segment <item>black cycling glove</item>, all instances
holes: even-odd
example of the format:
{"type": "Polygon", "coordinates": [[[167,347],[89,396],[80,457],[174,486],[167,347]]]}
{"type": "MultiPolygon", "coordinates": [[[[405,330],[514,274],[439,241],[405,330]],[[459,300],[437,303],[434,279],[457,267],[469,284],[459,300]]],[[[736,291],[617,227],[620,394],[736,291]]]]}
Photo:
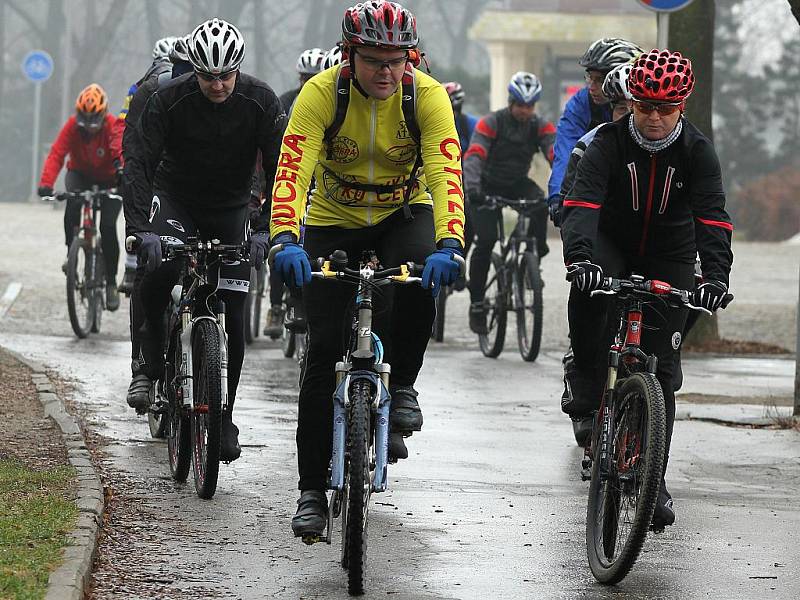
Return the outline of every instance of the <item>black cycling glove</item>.
{"type": "Polygon", "coordinates": [[[147,273],[155,271],[162,264],[162,249],[160,236],[151,232],[141,232],[136,234],[140,242],[138,250],[139,264],[144,266],[147,273]]]}
{"type": "Polygon", "coordinates": [[[708,280],[700,284],[694,292],[693,304],[701,307],[713,312],[720,307],[727,293],[727,287],[724,283],[712,280],[708,280]]]}
{"type": "Polygon", "coordinates": [[[567,265],[567,270],[566,279],[583,292],[587,293],[601,288],[603,283],[603,271],[601,267],[589,261],[583,260],[567,265]]]}
{"type": "Polygon", "coordinates": [[[54,192],[53,188],[51,187],[45,186],[42,186],[38,187],[37,192],[40,197],[48,197],[53,196],[54,192]]]}

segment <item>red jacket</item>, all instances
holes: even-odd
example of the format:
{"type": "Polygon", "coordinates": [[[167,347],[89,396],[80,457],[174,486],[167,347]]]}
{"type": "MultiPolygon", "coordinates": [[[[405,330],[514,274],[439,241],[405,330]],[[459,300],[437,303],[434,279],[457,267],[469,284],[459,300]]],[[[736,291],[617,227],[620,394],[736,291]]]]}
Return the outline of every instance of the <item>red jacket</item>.
{"type": "Polygon", "coordinates": [[[107,114],[102,129],[94,136],[87,136],[77,125],[75,115],[71,116],[62,128],[51,148],[43,168],[39,186],[52,188],[64,163],[64,159],[68,155],[67,169],[78,171],[89,179],[102,184],[114,182],[116,178],[115,162],[121,162],[121,128],[115,126],[118,117],[107,114]]]}

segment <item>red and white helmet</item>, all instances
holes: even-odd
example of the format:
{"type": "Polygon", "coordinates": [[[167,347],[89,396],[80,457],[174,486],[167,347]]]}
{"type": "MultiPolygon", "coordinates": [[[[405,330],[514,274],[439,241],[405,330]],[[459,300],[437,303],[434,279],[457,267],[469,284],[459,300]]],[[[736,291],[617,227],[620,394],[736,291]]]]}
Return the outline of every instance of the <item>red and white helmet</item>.
{"type": "Polygon", "coordinates": [[[233,25],[221,19],[213,18],[196,27],[190,35],[187,47],[189,61],[197,71],[217,75],[235,70],[240,66],[245,54],[245,42],[239,30],[233,25]]]}
{"type": "Polygon", "coordinates": [[[342,30],[343,40],[346,44],[354,46],[367,46],[394,49],[413,49],[417,47],[419,41],[416,26],[416,20],[413,14],[399,4],[383,0],[370,0],[354,5],[346,10],[342,24],[342,30]]]}
{"type": "Polygon", "coordinates": [[[695,80],[690,59],[685,58],[678,52],[672,52],[665,50],[652,49],[648,54],[643,54],[635,61],[628,77],[628,88],[634,99],[661,102],[683,102],[692,93],[695,80]]]}
{"type": "Polygon", "coordinates": [[[453,109],[457,110],[461,110],[465,97],[465,93],[462,85],[457,82],[447,82],[441,85],[443,85],[449,96],[453,109]]]}

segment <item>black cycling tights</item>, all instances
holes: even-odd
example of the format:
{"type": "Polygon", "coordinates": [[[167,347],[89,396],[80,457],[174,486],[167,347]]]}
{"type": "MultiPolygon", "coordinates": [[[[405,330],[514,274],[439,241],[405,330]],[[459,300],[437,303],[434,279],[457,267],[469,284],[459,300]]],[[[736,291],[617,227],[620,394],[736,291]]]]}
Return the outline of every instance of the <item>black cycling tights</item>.
{"type": "MultiPolygon", "coordinates": [[[[135,278],[131,315],[134,334],[134,343],[139,342],[143,361],[137,368],[153,379],[160,377],[163,371],[163,315],[169,303],[171,291],[178,282],[180,267],[176,262],[164,262],[155,272],[146,275],[140,267],[135,278]]],[[[188,236],[198,235],[205,240],[217,238],[224,244],[236,244],[244,240],[248,212],[246,207],[214,211],[190,211],[166,199],[162,194],[159,199],[152,222],[153,230],[161,236],[185,241],[188,236]]],[[[220,268],[217,296],[226,304],[226,331],[228,335],[228,382],[229,408],[233,408],[244,356],[244,307],[250,275],[249,263],[241,263],[232,265],[223,264],[220,268]]]]}
{"type": "MultiPolygon", "coordinates": [[[[570,293],[568,308],[570,335],[576,366],[585,372],[601,377],[605,371],[609,348],[613,339],[617,315],[610,312],[614,305],[613,297],[603,295],[592,297],[572,286],[570,293]]],[[[675,415],[675,401],[672,375],[681,341],[688,309],[667,308],[663,305],[653,304],[644,306],[643,314],[644,326],[641,341],[643,352],[654,353],[658,358],[657,378],[663,391],[667,416],[667,432],[665,457],[668,457],[675,415]]],[[[624,255],[605,234],[599,232],[594,249],[594,262],[602,267],[605,276],[628,277],[632,272],[641,275],[647,279],[659,279],[681,289],[694,289],[694,265],[659,259],[624,255]]]]}
{"type": "MultiPolygon", "coordinates": [[[[350,331],[349,327],[356,287],[342,282],[315,280],[303,289],[303,299],[308,325],[309,342],[300,392],[297,435],[299,478],[299,489],[325,489],[332,442],[333,393],[335,386],[335,362],[341,360],[350,331]]],[[[421,205],[411,205],[414,220],[406,220],[400,209],[376,226],[360,229],[343,229],[335,227],[306,227],[304,246],[311,258],[328,257],[334,250],[341,249],[347,253],[353,267],[357,267],[363,250],[374,250],[384,267],[394,267],[408,261],[423,263],[426,257],[435,250],[432,207],[421,205]]],[[[385,361],[391,364],[391,386],[413,385],[421,368],[435,314],[433,298],[429,291],[415,285],[381,286],[374,296],[373,329],[384,343],[385,361]]]]}
{"type": "MultiPolygon", "coordinates": [[[[120,250],[116,226],[117,219],[122,206],[121,201],[105,198],[102,203],[100,211],[101,218],[99,228],[106,271],[106,282],[115,282],[118,269],[120,250]]],[[[83,203],[82,199],[67,199],[65,209],[64,220],[65,244],[69,247],[73,239],[76,229],[81,223],[81,210],[83,203]]],[[[65,187],[68,192],[90,190],[95,183],[101,189],[108,189],[114,186],[113,182],[100,182],[94,181],[78,171],[68,170],[65,177],[65,187]]]]}

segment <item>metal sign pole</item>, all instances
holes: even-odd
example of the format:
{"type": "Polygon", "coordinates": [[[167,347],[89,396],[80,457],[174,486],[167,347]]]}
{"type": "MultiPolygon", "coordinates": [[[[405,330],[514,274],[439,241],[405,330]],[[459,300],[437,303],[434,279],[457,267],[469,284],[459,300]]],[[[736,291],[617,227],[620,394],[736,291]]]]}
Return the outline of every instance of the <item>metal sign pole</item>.
{"type": "Polygon", "coordinates": [[[669,13],[659,11],[657,14],[657,47],[661,50],[668,48],[669,26],[669,13]]]}
{"type": "Polygon", "coordinates": [[[798,288],[798,300],[797,323],[797,331],[795,352],[796,358],[796,369],[794,387],[794,400],[793,415],[796,417],[800,417],[800,285],[798,288]]]}
{"type": "Polygon", "coordinates": [[[32,152],[32,164],[31,187],[31,198],[35,198],[37,190],[38,160],[38,152],[40,128],[41,96],[41,83],[34,81],[34,118],[33,129],[32,152]]]}

